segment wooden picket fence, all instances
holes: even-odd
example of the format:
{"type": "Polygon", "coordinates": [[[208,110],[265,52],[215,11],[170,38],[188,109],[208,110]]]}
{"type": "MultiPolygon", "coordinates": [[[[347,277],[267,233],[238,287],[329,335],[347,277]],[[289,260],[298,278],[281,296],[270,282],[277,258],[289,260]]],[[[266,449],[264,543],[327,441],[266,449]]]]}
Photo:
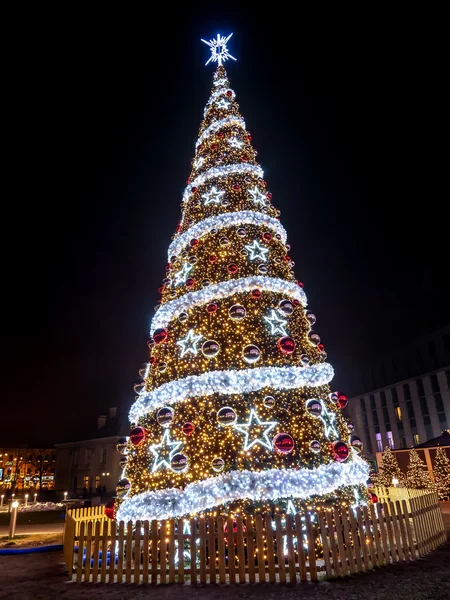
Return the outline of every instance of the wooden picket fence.
{"type": "Polygon", "coordinates": [[[71,516],[75,522],[75,535],[78,536],[80,535],[80,531],[81,523],[83,522],[87,523],[91,522],[94,524],[98,522],[105,522],[111,525],[111,520],[105,514],[105,509],[104,505],[98,505],[98,506],[79,508],[75,509],[71,509],[67,511],[67,515],[71,516]]]}
{"type": "Polygon", "coordinates": [[[425,494],[410,500],[410,508],[405,500],[347,509],[289,515],[283,520],[280,515],[217,517],[135,522],[93,521],[80,520],[78,535],[76,518],[71,514],[67,515],[64,542],[64,555],[70,578],[79,582],[177,584],[216,583],[225,584],[266,582],[295,583],[350,575],[384,565],[406,560],[413,560],[428,553],[446,540],[445,532],[437,494],[425,494]]]}

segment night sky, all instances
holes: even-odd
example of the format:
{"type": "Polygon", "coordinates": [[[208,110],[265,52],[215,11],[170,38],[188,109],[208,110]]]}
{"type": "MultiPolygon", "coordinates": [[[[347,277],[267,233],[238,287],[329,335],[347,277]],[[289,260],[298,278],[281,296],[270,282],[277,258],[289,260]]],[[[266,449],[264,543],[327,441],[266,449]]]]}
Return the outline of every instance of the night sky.
{"type": "Polygon", "coordinates": [[[362,360],[448,321],[448,247],[445,238],[448,223],[441,209],[449,194],[437,184],[446,165],[438,147],[442,125],[443,81],[431,66],[432,47],[423,34],[421,15],[355,13],[319,11],[257,15],[224,5],[224,12],[192,9],[185,14],[164,8],[162,16],[139,14],[62,14],[57,28],[40,13],[40,28],[30,23],[20,31],[10,55],[7,121],[12,184],[2,211],[3,299],[2,415],[0,421],[0,444],[55,442],[80,439],[110,405],[129,409],[138,368],[148,357],[146,339],[166,261],[166,252],[180,215],[180,204],[214,70],[203,65],[210,54],[200,39],[234,32],[229,48],[239,61],[225,65],[274,201],[287,230],[297,278],[304,281],[310,307],[318,317],[316,326],[337,373],[334,383],[337,389],[349,390],[353,371],[362,360]]]}

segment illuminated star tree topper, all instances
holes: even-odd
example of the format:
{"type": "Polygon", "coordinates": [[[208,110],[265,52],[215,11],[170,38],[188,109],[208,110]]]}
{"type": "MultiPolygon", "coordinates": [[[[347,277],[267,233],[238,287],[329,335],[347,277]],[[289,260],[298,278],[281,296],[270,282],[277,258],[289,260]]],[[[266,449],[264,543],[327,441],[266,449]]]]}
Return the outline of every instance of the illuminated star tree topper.
{"type": "Polygon", "coordinates": [[[208,45],[211,49],[211,56],[205,64],[206,65],[210,62],[217,62],[220,67],[227,59],[238,60],[230,54],[227,47],[227,43],[233,34],[234,33],[230,33],[227,37],[217,34],[217,39],[210,40],[209,42],[203,39],[200,40],[208,45]]]}

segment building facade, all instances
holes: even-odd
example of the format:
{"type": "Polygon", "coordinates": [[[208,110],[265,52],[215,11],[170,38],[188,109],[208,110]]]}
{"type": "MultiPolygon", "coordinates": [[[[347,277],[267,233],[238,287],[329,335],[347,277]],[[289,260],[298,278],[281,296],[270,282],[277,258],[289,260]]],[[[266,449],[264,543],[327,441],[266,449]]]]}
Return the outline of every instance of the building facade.
{"type": "Polygon", "coordinates": [[[384,356],[377,369],[373,367],[366,371],[372,374],[371,383],[385,384],[353,396],[349,401],[346,412],[355,425],[355,434],[360,437],[364,445],[364,456],[376,466],[376,453],[387,447],[394,449],[407,449],[421,444],[442,434],[450,426],[450,329],[445,328],[409,346],[406,352],[399,352],[384,356]],[[407,378],[396,380],[395,375],[401,369],[402,374],[409,374],[407,378]],[[435,365],[435,368],[425,372],[421,368],[435,365]],[[390,372],[386,369],[388,362],[391,366],[390,372]]]}
{"type": "Polygon", "coordinates": [[[108,416],[102,415],[98,417],[97,429],[89,433],[87,439],[76,441],[56,444],[57,460],[55,487],[57,491],[67,491],[70,497],[92,496],[97,494],[106,495],[113,495],[122,470],[119,464],[120,456],[116,449],[117,440],[129,433],[129,426],[125,424],[126,419],[118,415],[115,408],[110,408],[108,416]]]}
{"type": "Polygon", "coordinates": [[[32,492],[33,490],[45,489],[50,490],[54,488],[55,482],[56,454],[55,448],[29,448],[24,446],[15,448],[0,448],[0,491],[3,493],[9,490],[24,490],[32,492]]]}

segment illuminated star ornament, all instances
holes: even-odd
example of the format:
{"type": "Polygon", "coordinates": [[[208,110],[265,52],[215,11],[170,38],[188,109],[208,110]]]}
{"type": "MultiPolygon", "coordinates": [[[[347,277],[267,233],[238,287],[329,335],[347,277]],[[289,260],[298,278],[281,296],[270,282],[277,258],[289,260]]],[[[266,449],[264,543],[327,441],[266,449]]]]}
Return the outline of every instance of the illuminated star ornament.
{"type": "Polygon", "coordinates": [[[237,138],[231,138],[228,143],[229,143],[230,146],[234,148],[240,148],[243,146],[243,142],[238,140],[237,138]]]}
{"type": "Polygon", "coordinates": [[[190,329],[186,337],[176,343],[182,348],[181,357],[188,353],[192,353],[192,354],[196,355],[198,351],[197,345],[203,336],[201,335],[195,335],[194,329],[190,329]]]}
{"type": "Polygon", "coordinates": [[[211,56],[205,64],[206,66],[210,62],[217,62],[220,67],[225,61],[229,59],[236,60],[229,52],[227,46],[228,41],[232,37],[233,33],[231,33],[227,37],[217,34],[217,39],[210,40],[209,42],[203,39],[200,40],[208,45],[211,49],[211,56]]]}
{"type": "Polygon", "coordinates": [[[230,102],[223,98],[219,101],[218,101],[215,103],[217,107],[224,109],[228,109],[230,106],[230,102]]]}
{"type": "Polygon", "coordinates": [[[171,459],[182,444],[180,441],[170,441],[169,436],[169,430],[166,428],[162,440],[159,444],[150,445],[149,449],[155,456],[152,467],[152,472],[157,472],[160,468],[165,466],[169,468],[171,459]]]}
{"type": "Polygon", "coordinates": [[[320,418],[324,424],[324,432],[326,437],[333,440],[338,438],[339,436],[334,424],[335,423],[336,415],[335,413],[329,411],[324,404],[323,400],[319,400],[322,407],[322,411],[318,418],[320,418]]]}
{"type": "Polygon", "coordinates": [[[250,252],[250,260],[259,259],[266,262],[267,255],[270,250],[261,246],[260,246],[256,239],[255,239],[251,245],[247,245],[243,246],[250,252]]]}
{"type": "Polygon", "coordinates": [[[222,197],[225,193],[225,191],[220,191],[214,186],[213,186],[210,191],[205,194],[202,195],[202,198],[205,200],[204,203],[205,206],[212,203],[219,204],[221,203],[222,197]]]}
{"type": "Polygon", "coordinates": [[[272,442],[269,438],[268,435],[277,424],[275,421],[262,422],[253,408],[251,408],[249,419],[247,423],[239,424],[234,425],[234,428],[245,435],[244,446],[244,452],[253,446],[258,444],[272,450],[272,442]],[[264,431],[261,432],[262,428],[264,431]]]}
{"type": "Polygon", "coordinates": [[[193,268],[193,265],[188,264],[190,263],[185,263],[180,271],[176,272],[175,275],[175,286],[179,285],[186,282],[188,275],[193,268]]]}
{"type": "Polygon", "coordinates": [[[266,195],[264,194],[255,186],[252,190],[248,190],[251,196],[252,201],[256,204],[265,205],[266,203],[266,195]]]}
{"type": "Polygon", "coordinates": [[[270,324],[271,328],[271,335],[279,334],[283,336],[287,335],[286,329],[287,321],[279,317],[273,308],[270,316],[264,316],[263,319],[270,324]]]}

